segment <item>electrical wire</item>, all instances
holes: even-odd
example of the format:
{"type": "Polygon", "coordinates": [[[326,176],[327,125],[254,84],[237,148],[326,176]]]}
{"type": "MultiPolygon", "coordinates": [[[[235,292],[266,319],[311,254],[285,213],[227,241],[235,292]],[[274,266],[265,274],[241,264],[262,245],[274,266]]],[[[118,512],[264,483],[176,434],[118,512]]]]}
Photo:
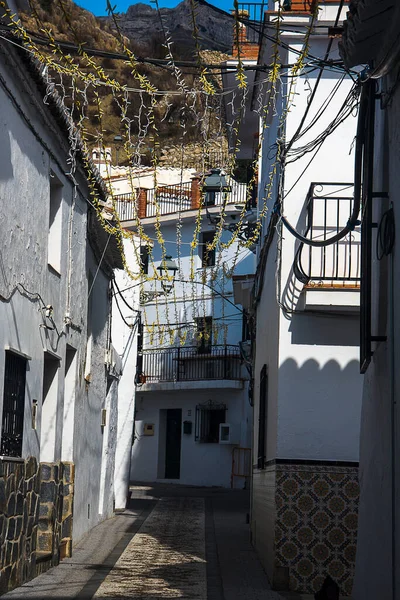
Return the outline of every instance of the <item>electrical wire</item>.
{"type": "MultiPolygon", "coordinates": [[[[102,58],[108,58],[114,60],[127,60],[127,56],[124,54],[100,50],[89,48],[84,45],[78,45],[57,39],[53,42],[63,50],[67,51],[72,55],[77,55],[84,50],[87,55],[102,58]]],[[[171,69],[169,60],[147,57],[135,56],[136,63],[145,64],[158,67],[165,67],[171,69]]],[[[201,67],[214,70],[224,70],[234,72],[238,70],[235,64],[230,65],[225,63],[202,63],[201,67]]],[[[11,33],[8,26],[0,25],[0,30],[7,34],[1,37],[19,47],[26,49],[23,44],[19,45],[15,40],[20,39],[16,35],[11,33]]],[[[51,47],[49,40],[36,34],[26,28],[26,31],[29,35],[32,42],[44,47],[51,47]]],[[[195,69],[199,68],[198,62],[193,61],[175,60],[174,63],[177,67],[190,67],[195,69]]],[[[243,65],[244,70],[252,71],[256,70],[267,71],[271,69],[271,65],[260,65],[254,64],[252,65],[243,65]]],[[[282,68],[290,68],[294,66],[293,64],[284,64],[282,68]]],[[[158,90],[154,94],[160,93],[158,90]]]]}
{"type": "MultiPolygon", "coordinates": [[[[300,56],[301,55],[301,51],[287,44],[281,40],[279,40],[264,33],[264,29],[269,26],[270,28],[275,30],[275,24],[270,24],[263,22],[261,29],[258,29],[254,23],[237,15],[237,20],[244,25],[259,34],[259,38],[263,38],[274,43],[291,52],[300,56]]],[[[206,6],[232,19],[235,17],[229,13],[211,4],[205,0],[197,0],[199,4],[206,6]]],[[[342,61],[336,61],[339,63],[334,65],[334,61],[329,61],[325,60],[325,66],[336,66],[342,70],[349,71],[343,64],[342,61]]],[[[317,61],[320,65],[322,63],[321,59],[308,53],[308,57],[317,61]]],[[[343,4],[345,0],[341,0],[341,4],[343,4]]],[[[293,32],[289,28],[288,32],[293,32]]],[[[290,12],[287,13],[289,16],[290,12]]],[[[301,31],[297,33],[302,33],[301,31]]],[[[326,26],[322,26],[326,28],[326,26]]]]}
{"type": "Polygon", "coordinates": [[[333,244],[342,239],[360,223],[358,219],[361,205],[361,183],[362,161],[362,153],[365,140],[365,133],[364,128],[368,105],[368,95],[365,87],[363,87],[361,96],[356,139],[355,162],[354,195],[354,200],[352,212],[346,226],[340,231],[332,237],[322,241],[310,239],[300,234],[296,230],[281,213],[281,203],[277,202],[274,209],[278,213],[283,224],[295,238],[307,245],[315,247],[323,247],[333,244]]]}
{"type": "MultiPolygon", "coordinates": [[[[296,130],[294,134],[291,139],[282,152],[283,159],[287,154],[293,144],[296,140],[301,131],[310,109],[320,83],[323,74],[324,68],[321,62],[321,67],[309,99],[307,105],[306,109],[296,130]]],[[[332,46],[333,42],[333,38],[331,38],[328,43],[327,49],[322,63],[326,63],[330,53],[332,46]]],[[[334,26],[336,27],[339,21],[342,9],[344,4],[344,0],[340,0],[340,2],[337,13],[334,26]]]]}
{"type": "Polygon", "coordinates": [[[92,292],[93,288],[104,258],[105,254],[107,250],[110,239],[111,239],[112,233],[109,233],[109,235],[106,243],[96,271],[95,275],[88,293],[88,298],[89,298],[92,292]]]}
{"type": "MultiPolygon", "coordinates": [[[[118,302],[117,297],[118,296],[114,295],[116,305],[122,320],[126,326],[130,329],[133,329],[135,326],[137,318],[133,324],[128,323],[122,312],[118,302]]],[[[138,312],[137,310],[136,312],[138,312]]]]}
{"type": "MultiPolygon", "coordinates": [[[[123,301],[128,308],[134,312],[139,313],[142,311],[133,308],[126,300],[118,286],[116,282],[115,277],[112,281],[112,285],[113,287],[115,286],[117,290],[117,292],[120,296],[123,301]]],[[[114,297],[116,294],[116,292],[114,292],[114,297]]],[[[129,289],[131,288],[126,288],[129,289]]]]}
{"type": "Polygon", "coordinates": [[[312,152],[315,148],[319,149],[327,137],[331,135],[346,119],[353,115],[354,109],[358,106],[359,100],[358,101],[360,88],[359,84],[353,84],[353,85],[350,91],[335,117],[318,136],[306,144],[296,148],[292,148],[286,156],[292,157],[292,159],[286,161],[286,164],[290,164],[304,157],[308,153],[312,152]]]}

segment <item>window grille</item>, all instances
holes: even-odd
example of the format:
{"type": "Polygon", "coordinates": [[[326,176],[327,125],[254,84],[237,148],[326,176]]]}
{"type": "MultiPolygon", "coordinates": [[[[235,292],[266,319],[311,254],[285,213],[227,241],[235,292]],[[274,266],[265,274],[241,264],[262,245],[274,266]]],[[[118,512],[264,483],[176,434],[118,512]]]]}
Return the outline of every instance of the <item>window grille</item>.
{"type": "Polygon", "coordinates": [[[205,404],[196,405],[195,436],[195,441],[203,443],[219,443],[219,425],[226,422],[226,404],[215,404],[211,401],[205,404]]]}
{"type": "Polygon", "coordinates": [[[216,254],[215,248],[210,250],[207,248],[207,244],[211,244],[214,239],[214,234],[213,230],[208,232],[203,232],[200,237],[200,252],[201,264],[203,268],[208,267],[215,266],[216,254]]]}
{"type": "Polygon", "coordinates": [[[195,319],[197,336],[198,336],[198,354],[210,354],[212,349],[212,320],[213,322],[211,315],[206,317],[200,317],[195,319]]]}
{"type": "Polygon", "coordinates": [[[24,419],[25,397],[26,369],[27,359],[6,351],[3,403],[2,430],[1,443],[1,455],[5,456],[22,457],[23,427],[24,419]]]}
{"type": "Polygon", "coordinates": [[[143,245],[141,246],[140,247],[140,263],[142,270],[144,274],[148,274],[149,260],[149,248],[147,245],[143,245]]]}

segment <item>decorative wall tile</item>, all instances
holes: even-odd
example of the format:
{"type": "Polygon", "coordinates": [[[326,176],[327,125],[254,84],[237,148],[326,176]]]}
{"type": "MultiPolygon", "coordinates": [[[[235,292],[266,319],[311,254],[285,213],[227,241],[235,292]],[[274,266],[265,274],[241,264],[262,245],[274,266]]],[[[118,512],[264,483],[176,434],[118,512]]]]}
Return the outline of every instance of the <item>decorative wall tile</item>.
{"type": "Polygon", "coordinates": [[[343,595],[351,595],[356,548],[358,499],[359,495],[357,467],[333,466],[325,463],[320,465],[294,464],[281,464],[276,464],[276,505],[275,568],[288,567],[290,590],[303,593],[312,593],[319,590],[327,573],[337,582],[343,595]]]}

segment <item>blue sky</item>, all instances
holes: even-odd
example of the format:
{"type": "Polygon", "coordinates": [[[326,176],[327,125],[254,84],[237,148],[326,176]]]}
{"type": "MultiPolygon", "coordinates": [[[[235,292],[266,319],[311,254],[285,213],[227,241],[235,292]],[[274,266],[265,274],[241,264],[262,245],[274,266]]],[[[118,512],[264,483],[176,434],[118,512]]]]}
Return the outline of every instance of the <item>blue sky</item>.
{"type": "MultiPolygon", "coordinates": [[[[77,4],[89,10],[98,16],[102,16],[106,15],[106,0],[75,0],[77,4]]],[[[130,5],[137,3],[130,0],[111,0],[112,6],[116,6],[116,12],[125,12],[130,5]]],[[[217,0],[212,3],[221,8],[228,11],[233,7],[233,0],[217,0]]],[[[170,8],[176,6],[179,2],[179,0],[159,0],[160,7],[168,7],[170,8]]],[[[148,0],[143,0],[143,3],[150,4],[152,3],[148,0]]]]}

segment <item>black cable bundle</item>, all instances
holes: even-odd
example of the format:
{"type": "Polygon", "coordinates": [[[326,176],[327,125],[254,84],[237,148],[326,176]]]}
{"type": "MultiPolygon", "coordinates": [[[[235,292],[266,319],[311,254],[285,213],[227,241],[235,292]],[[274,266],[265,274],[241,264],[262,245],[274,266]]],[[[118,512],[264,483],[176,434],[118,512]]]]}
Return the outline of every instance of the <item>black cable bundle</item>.
{"type": "Polygon", "coordinates": [[[383,214],[378,227],[376,242],[376,255],[378,260],[381,260],[384,256],[388,256],[392,252],[395,241],[395,224],[393,207],[391,207],[383,214]]]}

